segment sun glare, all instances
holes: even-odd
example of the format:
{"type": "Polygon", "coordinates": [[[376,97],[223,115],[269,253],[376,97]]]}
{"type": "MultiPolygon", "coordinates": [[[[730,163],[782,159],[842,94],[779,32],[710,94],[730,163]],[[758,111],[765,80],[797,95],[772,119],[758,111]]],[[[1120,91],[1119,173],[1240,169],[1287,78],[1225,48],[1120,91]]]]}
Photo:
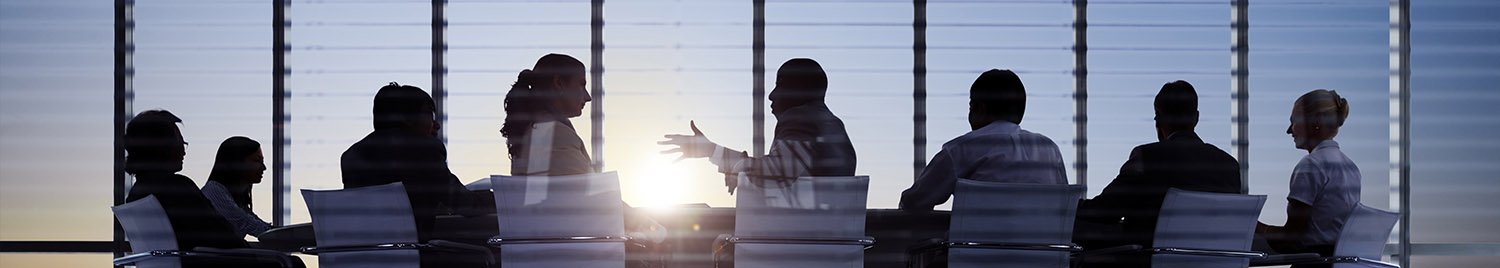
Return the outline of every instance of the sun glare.
{"type": "Polygon", "coordinates": [[[649,208],[655,210],[668,210],[684,201],[679,198],[685,194],[686,174],[669,156],[659,155],[655,155],[640,159],[635,170],[643,171],[637,174],[621,174],[627,176],[632,176],[631,180],[635,193],[635,200],[631,203],[636,206],[649,208]]]}

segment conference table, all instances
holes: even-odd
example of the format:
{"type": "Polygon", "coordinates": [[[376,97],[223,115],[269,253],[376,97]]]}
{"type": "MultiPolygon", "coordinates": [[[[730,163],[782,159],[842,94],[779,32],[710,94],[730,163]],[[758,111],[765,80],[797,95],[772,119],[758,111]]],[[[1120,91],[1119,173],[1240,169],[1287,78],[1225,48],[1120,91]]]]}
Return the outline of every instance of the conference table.
{"type": "MultiPolygon", "coordinates": [[[[714,240],[721,234],[733,234],[735,222],[735,210],[731,208],[713,208],[702,205],[665,209],[632,208],[626,214],[645,214],[667,228],[667,238],[653,251],[666,253],[666,267],[713,267],[712,247],[714,240]]],[[[946,211],[910,212],[892,209],[869,209],[866,216],[866,234],[875,238],[876,242],[865,254],[865,267],[875,268],[890,267],[906,267],[906,249],[929,239],[946,237],[951,213],[946,211]]],[[[482,244],[497,233],[497,222],[494,214],[470,217],[458,216],[439,216],[435,222],[432,238],[475,244],[482,244]]],[[[287,252],[296,252],[302,247],[317,245],[311,224],[303,223],[275,228],[259,236],[259,247],[287,252]]]]}

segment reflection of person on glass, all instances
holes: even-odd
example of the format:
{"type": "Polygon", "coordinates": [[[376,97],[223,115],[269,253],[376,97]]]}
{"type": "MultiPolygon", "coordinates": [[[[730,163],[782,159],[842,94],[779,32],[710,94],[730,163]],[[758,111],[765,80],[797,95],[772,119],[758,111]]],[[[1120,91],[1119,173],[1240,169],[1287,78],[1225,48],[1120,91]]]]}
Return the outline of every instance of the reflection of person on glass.
{"type": "Polygon", "coordinates": [[[568,55],[548,54],[539,59],[533,68],[521,71],[504,99],[505,120],[500,131],[506,139],[507,153],[511,160],[511,174],[517,176],[529,175],[536,176],[555,176],[594,173],[590,157],[569,118],[581,116],[584,105],[592,99],[586,88],[585,67],[580,61],[568,55]]]}
{"type": "Polygon", "coordinates": [[[821,66],[811,59],[797,58],[785,62],[778,71],[775,87],[769,95],[772,113],[777,119],[774,136],[769,153],[762,157],[750,157],[745,152],[729,149],[715,144],[699,131],[694,123],[689,125],[694,135],[665,135],[666,140],[658,144],[677,146],[662,153],[682,153],[681,158],[707,158],[725,174],[725,183],[731,193],[737,185],[737,174],[743,172],[753,181],[771,180],[786,181],[805,176],[853,176],[855,171],[856,155],[842,121],[830,111],[824,102],[828,79],[821,66]]]}
{"type": "Polygon", "coordinates": [[[1012,183],[1029,183],[1062,185],[1068,183],[1061,153],[1056,144],[1046,136],[1019,128],[1026,108],[1026,93],[1021,80],[1015,73],[1008,70],[990,70],[983,73],[973,83],[970,90],[970,108],[968,118],[972,131],[945,143],[909,189],[905,190],[900,201],[900,209],[912,211],[927,211],[948,200],[955,190],[958,179],[966,179],[1012,183]]]}
{"type": "MultiPolygon", "coordinates": [[[[1151,245],[1154,237],[1161,205],[1170,187],[1192,191],[1239,194],[1245,187],[1240,181],[1239,162],[1230,155],[1214,145],[1204,142],[1195,131],[1200,115],[1198,108],[1199,97],[1192,85],[1184,81],[1178,80],[1163,85],[1154,98],[1155,130],[1158,141],[1133,148],[1118,174],[1096,197],[1080,204],[1075,229],[1075,241],[1086,247],[1101,248],[1128,244],[1151,245]]],[[[1149,261],[1143,255],[1119,260],[1131,267],[1145,267],[1149,261]]]]}
{"type": "Polygon", "coordinates": [[[255,214],[251,208],[251,193],[252,185],[261,182],[266,168],[260,143],[247,137],[236,136],[227,139],[221,143],[216,155],[214,164],[208,179],[202,188],[203,193],[212,203],[214,207],[235,229],[241,235],[257,236],[272,226],[255,214]]]}
{"type": "Polygon", "coordinates": [[[1333,140],[1349,114],[1348,102],[1334,91],[1320,89],[1306,93],[1297,99],[1291,112],[1290,125],[1286,132],[1292,136],[1296,148],[1310,152],[1297,163],[1292,172],[1288,196],[1287,219],[1284,226],[1258,225],[1257,231],[1277,253],[1298,253],[1309,252],[1327,255],[1332,253],[1332,246],[1338,238],[1347,216],[1360,201],[1361,187],[1361,173],[1355,163],[1342,152],[1338,143],[1333,140]]]}
{"type": "Polygon", "coordinates": [[[374,130],[343,153],[341,160],[342,180],[345,188],[352,188],[402,182],[408,194],[416,219],[419,237],[424,240],[431,238],[434,216],[456,212],[470,214],[493,210],[488,194],[467,191],[448,167],[446,147],[436,134],[441,127],[436,118],[433,99],[424,91],[417,87],[392,83],[376,92],[373,106],[374,130]]]}

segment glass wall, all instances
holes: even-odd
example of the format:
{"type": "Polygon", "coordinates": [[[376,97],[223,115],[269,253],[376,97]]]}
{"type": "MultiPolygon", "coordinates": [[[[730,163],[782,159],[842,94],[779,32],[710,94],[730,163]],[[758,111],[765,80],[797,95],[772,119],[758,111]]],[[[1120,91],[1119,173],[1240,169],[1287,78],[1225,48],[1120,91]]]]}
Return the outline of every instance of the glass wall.
{"type": "Polygon", "coordinates": [[[634,206],[665,206],[684,203],[704,203],[714,206],[734,206],[733,197],[726,193],[721,174],[705,159],[674,161],[678,156],[659,153],[671,147],[656,145],[667,134],[692,134],[688,124],[693,121],[713,141],[729,148],[751,152],[753,132],[752,49],[752,7],[749,1],[633,1],[629,2],[605,2],[604,89],[605,171],[619,171],[625,201],[634,206]]]}
{"type": "Polygon", "coordinates": [[[1308,152],[1296,148],[1287,130],[1292,106],[1299,96],[1316,89],[1332,89],[1348,101],[1350,113],[1335,139],[1342,150],[1361,170],[1361,203],[1378,208],[1389,208],[1390,133],[1389,92],[1389,2],[1351,1],[1311,4],[1306,1],[1269,1],[1252,3],[1250,7],[1250,113],[1250,193],[1269,195],[1261,216],[1262,220],[1273,225],[1285,222],[1290,175],[1293,168],[1308,152]]]}
{"type": "MultiPolygon", "coordinates": [[[[1412,119],[1411,136],[1411,240],[1417,243],[1500,243],[1500,212],[1491,205],[1500,202],[1500,187],[1496,187],[1494,174],[1500,174],[1500,146],[1495,134],[1500,128],[1500,120],[1492,116],[1500,111],[1496,104],[1500,99],[1500,49],[1500,19],[1492,15],[1500,11],[1500,3],[1478,0],[1443,0],[1439,1],[1412,1],[1411,105],[1412,119]]],[[[1417,256],[1412,263],[1418,267],[1485,267],[1500,263],[1500,257],[1417,256]]]]}
{"type": "MultiPolygon", "coordinates": [[[[908,2],[819,2],[771,1],[766,4],[765,18],[766,58],[766,88],[768,95],[775,84],[775,70],[785,61],[794,58],[810,58],[818,61],[828,74],[828,88],[826,102],[831,111],[842,119],[857,153],[858,163],[856,174],[870,176],[869,208],[896,208],[901,190],[911,185],[913,174],[912,158],[913,146],[911,133],[913,109],[912,99],[912,5],[908,2]]],[[[768,146],[774,134],[774,117],[770,113],[768,100],[765,134],[768,146]]]]}
{"type": "MultiPolygon", "coordinates": [[[[135,52],[133,58],[135,66],[133,112],[164,108],[184,120],[181,131],[189,144],[182,174],[192,178],[200,187],[207,181],[219,146],[229,136],[244,136],[260,142],[269,167],[274,144],[272,140],[272,85],[273,65],[268,53],[272,46],[272,29],[265,26],[272,18],[272,10],[262,3],[222,1],[139,1],[133,10],[137,21],[134,32],[135,52]]],[[[271,170],[266,170],[262,184],[253,189],[254,211],[266,221],[272,221],[271,170]]]]}
{"type": "MultiPolygon", "coordinates": [[[[1027,91],[1027,109],[1021,125],[1024,129],[1050,137],[1062,152],[1070,182],[1077,183],[1075,146],[1074,109],[1073,4],[1065,2],[935,2],[928,3],[927,54],[927,126],[926,159],[930,161],[946,142],[972,130],[967,119],[969,109],[969,88],[980,73],[990,69],[1010,69],[1020,76],[1027,91]]],[[[952,203],[941,205],[939,209],[949,209],[952,203]]],[[[903,188],[880,191],[900,191],[903,188]]]]}
{"type": "Polygon", "coordinates": [[[379,88],[391,82],[417,86],[431,93],[431,1],[318,1],[295,4],[288,9],[287,16],[292,25],[287,30],[286,37],[291,48],[286,60],[290,74],[286,81],[288,121],[286,125],[288,173],[291,189],[290,198],[291,222],[308,222],[310,219],[298,189],[342,189],[339,163],[342,152],[373,130],[372,111],[373,96],[379,88]]]}
{"type": "MultiPolygon", "coordinates": [[[[0,241],[106,241],[112,238],[112,217],[108,209],[113,199],[113,123],[113,8],[108,1],[38,1],[0,0],[0,69],[0,241]]],[[[13,267],[9,259],[31,258],[6,253],[0,266],[13,267]]]]}
{"type": "Polygon", "coordinates": [[[1089,196],[1097,195],[1115,177],[1135,146],[1158,141],[1154,120],[1154,97],[1164,84],[1177,80],[1185,80],[1192,84],[1198,93],[1200,118],[1196,130],[1201,139],[1227,152],[1231,152],[1230,133],[1230,34],[1228,26],[1230,12],[1228,1],[1197,0],[1162,2],[1120,1],[1090,1],[1088,8],[1088,130],[1088,172],[1089,196]]]}
{"type": "MultiPolygon", "coordinates": [[[[510,175],[510,162],[504,140],[499,131],[506,115],[503,109],[504,97],[522,69],[531,69],[540,57],[549,53],[558,53],[572,56],[588,65],[590,61],[590,6],[588,1],[500,2],[454,1],[445,8],[448,25],[445,35],[449,49],[445,57],[447,97],[445,101],[447,121],[444,127],[447,136],[450,168],[460,180],[466,183],[493,175],[510,175]]],[[[571,120],[587,146],[592,151],[590,141],[592,127],[588,112],[591,107],[586,107],[584,115],[571,120]]]]}

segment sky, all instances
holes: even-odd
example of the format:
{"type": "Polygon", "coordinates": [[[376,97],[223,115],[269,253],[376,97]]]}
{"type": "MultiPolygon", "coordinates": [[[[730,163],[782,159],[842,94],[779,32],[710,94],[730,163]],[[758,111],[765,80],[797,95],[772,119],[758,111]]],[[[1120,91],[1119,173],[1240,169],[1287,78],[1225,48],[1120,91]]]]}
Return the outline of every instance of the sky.
{"type": "MultiPolygon", "coordinates": [[[[0,155],[0,240],[108,240],[110,231],[113,2],[109,1],[0,0],[0,155]]],[[[733,206],[711,164],[703,160],[672,161],[655,142],[665,133],[687,133],[692,120],[713,140],[734,149],[752,150],[752,8],[749,1],[609,1],[605,7],[603,78],[602,108],[603,149],[605,169],[621,172],[624,199],[632,205],[660,207],[686,203],[733,206]]],[[[1302,154],[1284,133],[1292,100],[1311,89],[1331,88],[1350,100],[1352,115],[1337,139],[1362,170],[1364,204],[1390,209],[1389,11],[1385,1],[1256,1],[1250,8],[1250,192],[1269,196],[1261,220],[1282,223],[1288,174],[1302,154]]],[[[1412,144],[1413,237],[1416,242],[1500,242],[1500,213],[1486,205],[1500,202],[1500,184],[1493,184],[1500,156],[1500,121],[1484,115],[1499,112],[1500,59],[1499,4],[1478,0],[1413,1],[1412,144]]],[[[370,130],[369,109],[374,90],[391,81],[431,89],[429,1],[294,1],[289,11],[287,100],[292,222],[309,221],[297,189],[340,188],[337,155],[370,130]]],[[[1112,179],[1131,147],[1156,140],[1151,120],[1151,98],[1162,83],[1186,79],[1199,90],[1203,115],[1197,131],[1207,142],[1230,150],[1230,9],[1226,1],[1090,1],[1086,173],[1068,172],[1071,182],[1086,174],[1091,197],[1112,179]]],[[[218,143],[231,135],[271,143],[271,8],[259,1],[161,1],[137,1],[132,110],[168,109],[185,119],[184,133],[190,143],[184,174],[203,183],[218,143]]],[[[870,208],[893,208],[912,179],[912,9],[905,1],[769,1],[766,7],[766,89],[778,64],[795,56],[817,59],[830,74],[829,107],[845,121],[860,157],[858,173],[871,175],[870,208]]],[[[1023,127],[1057,140],[1069,166],[1076,165],[1073,99],[1072,6],[1066,1],[1021,1],[1014,3],[931,1],[928,6],[926,155],[929,160],[946,141],[967,131],[967,87],[980,72],[992,68],[1017,70],[1027,87],[1030,101],[1023,127]]],[[[500,101],[517,73],[546,53],[570,54],[594,68],[589,52],[589,5],[587,1],[452,1],[447,8],[447,137],[452,170],[465,182],[509,171],[499,128],[503,115],[500,101]]],[[[269,184],[255,188],[256,213],[270,217],[271,196],[269,184]]],[[[573,120],[585,140],[591,140],[594,123],[587,115],[573,120]]],[[[1457,257],[1419,257],[1435,263],[1471,263],[1457,257]]],[[[766,137],[776,120],[768,114],[766,137]]]]}

